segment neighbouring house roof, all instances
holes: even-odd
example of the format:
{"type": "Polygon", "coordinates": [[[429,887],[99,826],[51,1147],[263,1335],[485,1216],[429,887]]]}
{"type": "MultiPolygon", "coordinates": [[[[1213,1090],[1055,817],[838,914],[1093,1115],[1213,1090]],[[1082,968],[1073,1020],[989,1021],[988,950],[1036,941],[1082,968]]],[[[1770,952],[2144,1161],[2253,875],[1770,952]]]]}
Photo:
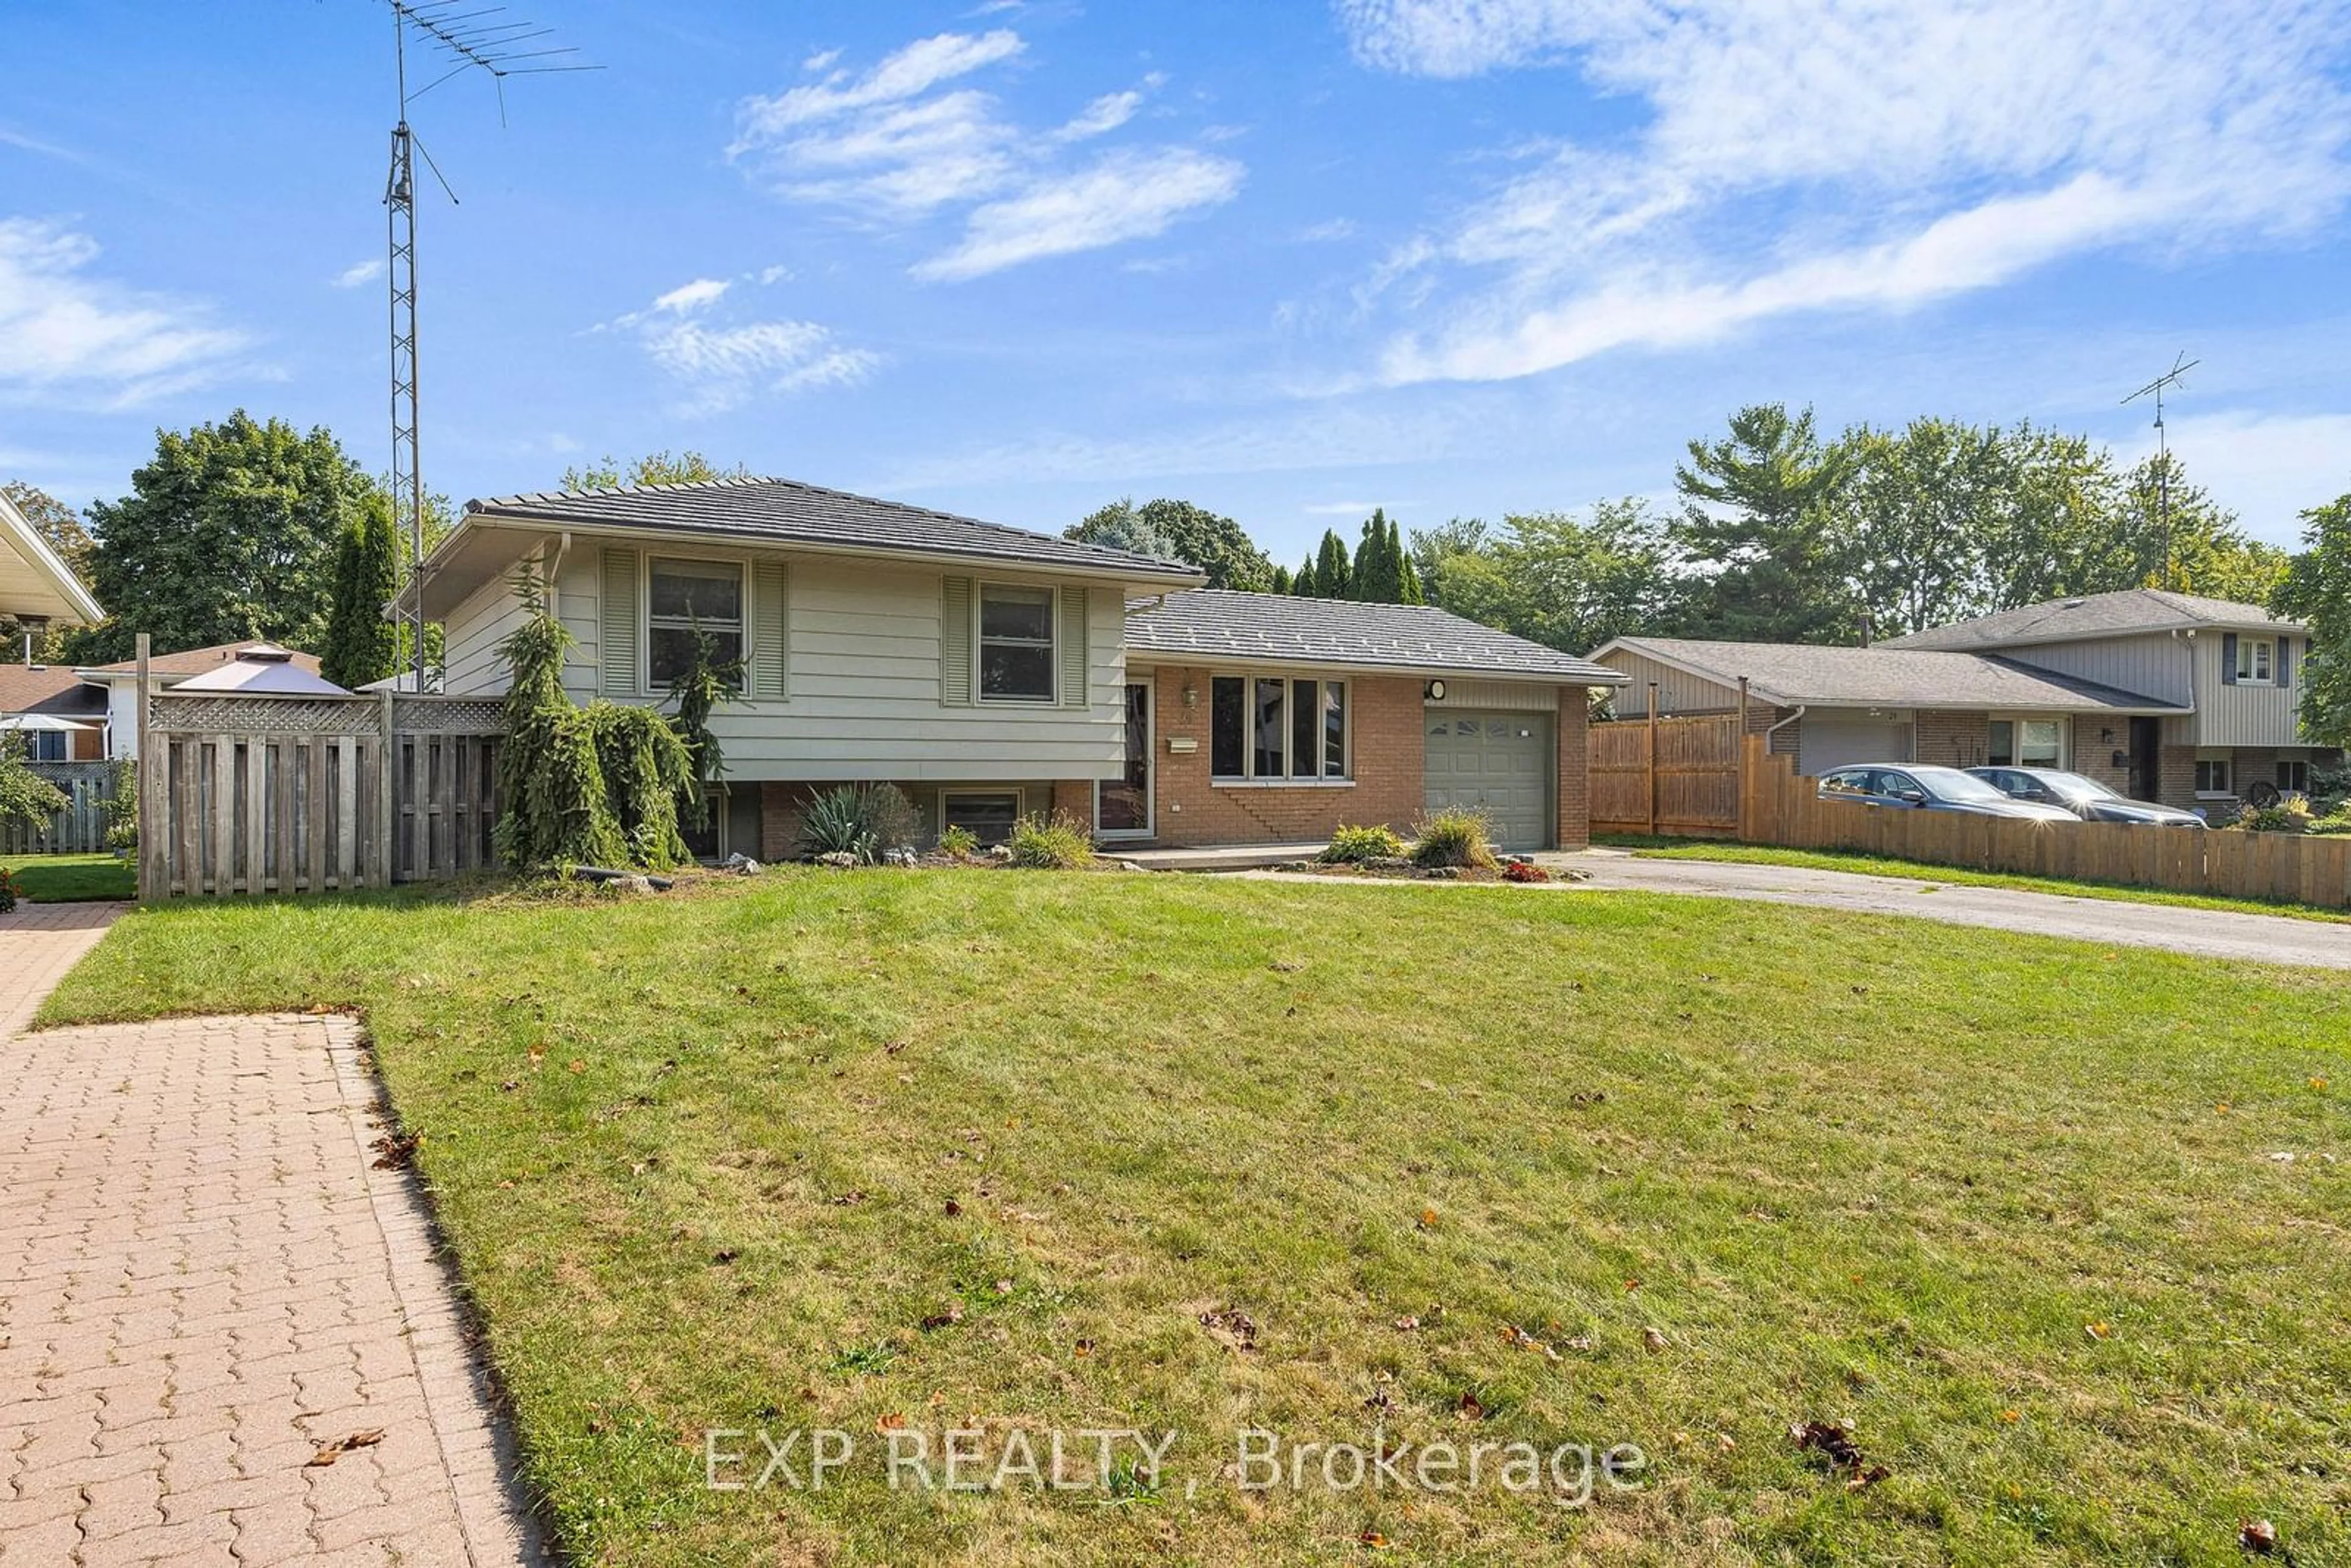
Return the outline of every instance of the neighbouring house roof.
{"type": "Polygon", "coordinates": [[[220,663],[198,674],[181,678],[172,688],[178,693],[228,693],[260,695],[340,696],[353,694],[298,663],[293,651],[265,643],[241,649],[234,659],[220,663]]]}
{"type": "Polygon", "coordinates": [[[2097,683],[2034,668],[1990,654],[1892,648],[1885,644],[1865,648],[1624,636],[1597,650],[1595,660],[1621,649],[1732,688],[1745,676],[1754,700],[1774,706],[1862,706],[2037,712],[2096,711],[2159,714],[2187,713],[2188,707],[2097,683]]]}
{"type": "Polygon", "coordinates": [[[1623,684],[1623,674],[1568,653],[1471,622],[1433,607],[1381,604],[1219,590],[1196,590],[1171,594],[1149,608],[1131,608],[1125,622],[1129,654],[1237,664],[1305,664],[1544,678],[1563,684],[1596,685],[1623,684]]]}
{"type": "Polygon", "coordinates": [[[2151,589],[2140,589],[2045,601],[1886,640],[1880,646],[1898,649],[1974,651],[2186,629],[2273,631],[2298,634],[2307,631],[2303,625],[2275,617],[2262,606],[2151,589]]]}
{"type": "MultiPolygon", "coordinates": [[[[502,524],[521,523],[556,528],[662,533],[862,555],[924,557],[977,565],[1077,573],[1134,584],[1139,591],[1200,583],[1205,576],[1189,565],[901,503],[886,501],[781,478],[751,478],[571,492],[535,493],[469,501],[459,528],[436,549],[427,564],[428,580],[454,567],[457,591],[473,592],[484,562],[459,560],[475,550],[469,537],[502,524]]],[[[427,610],[445,596],[427,586],[427,610]]]]}
{"type": "Polygon", "coordinates": [[[0,494],[0,615],[47,621],[61,624],[91,624],[104,618],[101,607],[13,503],[0,494]]]}
{"type": "Polygon", "coordinates": [[[101,686],[86,684],[72,667],[57,665],[27,665],[17,664],[0,666],[0,714],[39,713],[68,718],[103,717],[107,708],[106,692],[101,686]]]}
{"type": "MultiPolygon", "coordinates": [[[[287,654],[286,662],[314,675],[319,670],[319,658],[311,653],[281,650],[262,639],[250,640],[174,653],[150,655],[150,671],[169,684],[217,668],[249,651],[270,650],[287,654]]],[[[139,663],[134,659],[108,664],[86,667],[76,674],[89,678],[135,677],[139,663]]]]}

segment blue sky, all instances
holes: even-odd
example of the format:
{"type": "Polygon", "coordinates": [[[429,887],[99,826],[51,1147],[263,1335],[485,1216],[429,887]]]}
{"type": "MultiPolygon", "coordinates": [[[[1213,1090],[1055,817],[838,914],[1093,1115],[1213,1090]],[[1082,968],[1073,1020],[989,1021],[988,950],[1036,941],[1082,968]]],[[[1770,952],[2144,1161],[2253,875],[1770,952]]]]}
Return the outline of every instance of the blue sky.
{"type": "MultiPolygon", "coordinates": [[[[412,120],[463,202],[422,213],[427,483],[459,498],[543,487],[584,457],[689,446],[753,468],[1052,529],[1119,496],[1178,495],[1235,516],[1284,559],[1380,504],[1412,526],[1667,492],[1681,447],[1744,401],[1812,402],[1830,426],[1930,413],[2082,429],[2134,456],[2152,444],[2145,410],[2117,402],[2185,350],[2202,359],[2169,423],[2186,465],[2263,538],[2291,541],[2296,511],[2351,487],[2351,5],[1987,0],[1916,7],[1827,0],[1320,0],[792,4],[539,0],[517,7],[606,69],[510,82],[504,127],[488,83],[460,77],[423,98],[412,120]]],[[[248,409],[331,428],[371,467],[387,457],[381,185],[391,120],[390,15],[378,1],[8,0],[9,93],[0,102],[0,469],[78,501],[121,493],[154,431],[248,409]]]]}

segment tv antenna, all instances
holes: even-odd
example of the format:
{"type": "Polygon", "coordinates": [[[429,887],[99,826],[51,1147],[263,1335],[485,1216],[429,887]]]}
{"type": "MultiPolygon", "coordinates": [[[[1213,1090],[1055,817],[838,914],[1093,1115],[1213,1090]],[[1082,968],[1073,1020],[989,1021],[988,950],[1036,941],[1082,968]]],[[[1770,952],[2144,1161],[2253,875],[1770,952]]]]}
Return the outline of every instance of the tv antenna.
{"type": "Polygon", "coordinates": [[[505,123],[504,82],[510,76],[590,70],[601,68],[570,59],[577,50],[562,46],[528,47],[554,31],[507,16],[503,5],[472,5],[469,0],[385,0],[393,17],[399,115],[393,131],[386,190],[391,362],[392,490],[395,518],[406,522],[410,546],[409,580],[400,607],[401,624],[409,637],[414,690],[422,695],[428,685],[423,584],[424,497],[421,472],[416,259],[415,159],[420,155],[454,206],[458,198],[408,123],[409,106],[439,85],[475,69],[490,77],[497,93],[501,125],[505,123]],[[431,65],[446,68],[415,90],[410,90],[407,53],[411,32],[431,65]]]}
{"type": "Polygon", "coordinates": [[[2167,434],[2163,413],[2164,392],[2170,388],[2184,388],[2185,373],[2201,362],[2188,359],[2183,350],[2170,370],[2122,400],[2125,406],[2140,398],[2152,396],[2156,413],[2154,427],[2158,438],[2158,531],[2161,549],[2160,586],[2169,591],[2173,581],[2171,541],[2168,512],[2169,468],[2167,434]]]}

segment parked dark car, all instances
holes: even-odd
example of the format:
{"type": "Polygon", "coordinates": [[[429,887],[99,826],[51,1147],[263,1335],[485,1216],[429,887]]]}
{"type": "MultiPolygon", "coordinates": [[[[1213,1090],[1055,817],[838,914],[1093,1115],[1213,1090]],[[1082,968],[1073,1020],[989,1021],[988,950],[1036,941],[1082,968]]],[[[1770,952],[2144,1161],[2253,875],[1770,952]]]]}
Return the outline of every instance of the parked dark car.
{"type": "Polygon", "coordinates": [[[2039,768],[1984,767],[1967,770],[2015,800],[2057,806],[2085,821],[2201,829],[2207,826],[2203,819],[2188,810],[2127,798],[2095,779],[2073,772],[2039,768]]]}
{"type": "Polygon", "coordinates": [[[1820,799],[1883,808],[1951,811],[2006,818],[2070,822],[2078,820],[2064,808],[2013,799],[1984,780],[1955,768],[1914,764],[1868,764],[1837,768],[1822,776],[1817,793],[1820,799]]]}

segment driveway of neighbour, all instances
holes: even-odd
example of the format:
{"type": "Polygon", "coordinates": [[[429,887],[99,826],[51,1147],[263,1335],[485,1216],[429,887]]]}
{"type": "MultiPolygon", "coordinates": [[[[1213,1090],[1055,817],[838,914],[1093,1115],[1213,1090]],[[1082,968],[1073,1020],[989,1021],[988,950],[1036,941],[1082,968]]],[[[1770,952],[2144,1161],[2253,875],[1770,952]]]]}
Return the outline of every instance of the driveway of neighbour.
{"type": "MultiPolygon", "coordinates": [[[[0,1564],[204,1563],[487,1564],[537,1562],[541,1554],[528,1517],[510,1501],[511,1465],[411,1177],[374,1164],[377,1105],[354,1024],[343,1018],[282,1015],[84,1028],[0,1040],[0,1564]]],[[[0,918],[0,1020],[17,1028],[120,906],[32,905],[0,918]]]]}
{"type": "Polygon", "coordinates": [[[2351,925],[2195,908],[1924,882],[1781,865],[1641,858],[1619,850],[1595,849],[1574,854],[1541,857],[1548,863],[1587,873],[1591,880],[1572,885],[1592,889],[1698,894],[1909,916],[2116,945],[2150,946],[2206,957],[2351,968],[2351,925]]]}

